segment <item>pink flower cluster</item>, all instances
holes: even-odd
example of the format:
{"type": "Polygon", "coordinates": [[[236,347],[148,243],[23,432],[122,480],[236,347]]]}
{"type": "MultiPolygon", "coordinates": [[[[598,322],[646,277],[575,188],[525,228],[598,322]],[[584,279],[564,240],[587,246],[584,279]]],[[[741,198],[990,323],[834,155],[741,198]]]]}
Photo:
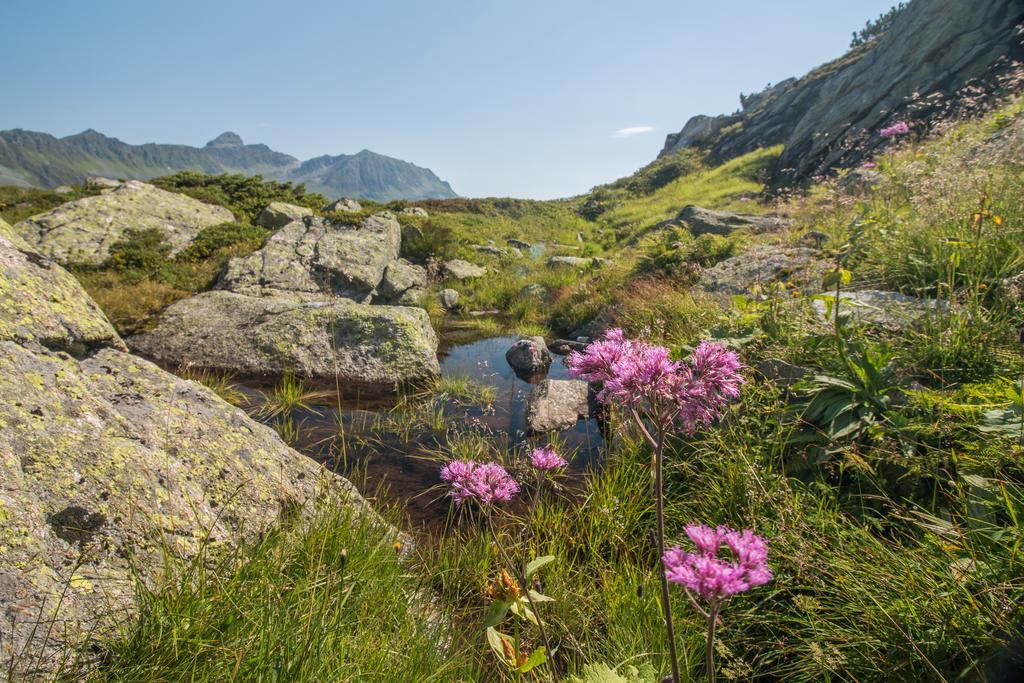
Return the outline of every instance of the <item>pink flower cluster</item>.
{"type": "Polygon", "coordinates": [[[885,138],[889,138],[901,136],[910,133],[910,127],[905,121],[899,121],[888,127],[882,128],[879,132],[880,135],[885,138]]]}
{"type": "Polygon", "coordinates": [[[678,547],[667,550],[662,558],[668,580],[692,590],[710,603],[714,603],[768,582],[772,579],[772,572],[767,563],[768,548],[765,539],[748,530],[736,531],[724,526],[713,528],[703,525],[692,524],[686,527],[687,534],[696,546],[697,552],[686,552],[678,547]],[[723,542],[732,552],[732,560],[717,557],[723,542]]]}
{"type": "Polygon", "coordinates": [[[530,459],[531,466],[542,471],[549,471],[567,466],[567,461],[563,458],[550,446],[535,449],[531,454],[530,459]]]}
{"type": "Polygon", "coordinates": [[[603,402],[615,402],[631,408],[648,410],[660,424],[678,423],[685,432],[692,433],[700,426],[707,426],[721,415],[727,403],[738,396],[744,379],[740,373],[742,366],[737,355],[721,346],[707,342],[700,343],[687,361],[673,362],[667,349],[636,340],[627,340],[621,329],[612,329],[601,339],[593,343],[583,352],[573,352],[568,359],[571,377],[604,382],[597,398],[603,402]]]}
{"type": "Polygon", "coordinates": [[[519,492],[519,485],[509,473],[498,463],[480,463],[470,460],[456,460],[442,467],[440,473],[441,479],[450,485],[450,495],[456,503],[460,505],[468,500],[474,500],[486,507],[496,502],[509,501],[519,492]]]}

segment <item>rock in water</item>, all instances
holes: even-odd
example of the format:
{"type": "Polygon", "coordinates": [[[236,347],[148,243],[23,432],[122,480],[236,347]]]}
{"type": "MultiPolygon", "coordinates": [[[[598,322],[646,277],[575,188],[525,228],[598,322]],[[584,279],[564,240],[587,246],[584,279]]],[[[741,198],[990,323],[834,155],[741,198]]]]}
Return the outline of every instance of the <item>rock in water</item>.
{"type": "Polygon", "coordinates": [[[727,236],[737,231],[741,231],[756,234],[781,230],[788,225],[788,221],[775,216],[769,216],[741,214],[725,211],[715,211],[692,205],[684,208],[677,217],[676,221],[686,224],[694,237],[706,234],[713,234],[723,236],[727,236]]]}
{"type": "Polygon", "coordinates": [[[126,231],[156,229],[163,235],[172,256],[185,249],[204,228],[234,220],[234,216],[228,209],[207,204],[183,195],[166,191],[138,181],[129,181],[104,194],[66,203],[52,210],[18,223],[14,228],[37,252],[62,263],[100,264],[108,258],[110,246],[125,237],[126,231]]]}
{"type": "Polygon", "coordinates": [[[547,347],[543,337],[537,336],[519,339],[506,351],[506,359],[510,366],[519,373],[527,375],[533,375],[546,372],[552,361],[552,357],[547,347]]]}
{"type": "Polygon", "coordinates": [[[352,388],[387,390],[437,376],[440,368],[436,356],[437,340],[425,310],[419,308],[363,305],[345,299],[290,295],[255,297],[224,291],[210,291],[176,303],[164,312],[156,329],[128,339],[131,349],[163,364],[231,372],[241,377],[272,378],[287,373],[333,386],[336,375],[344,389],[352,388]]]}
{"type": "Polygon", "coordinates": [[[594,398],[587,382],[579,380],[559,380],[545,379],[533,388],[527,399],[526,416],[529,433],[541,433],[570,428],[576,425],[578,419],[587,419],[593,414],[595,405],[594,398]]]}
{"type": "Polygon", "coordinates": [[[312,210],[305,207],[298,206],[280,202],[273,202],[264,209],[256,220],[256,224],[272,230],[277,230],[294,221],[313,215],[312,210]]]}
{"type": "Polygon", "coordinates": [[[135,577],[154,587],[163,575],[164,552],[190,559],[205,537],[219,545],[257,538],[288,509],[305,514],[303,504],[327,496],[345,499],[361,514],[372,514],[350,484],[285,445],[273,430],[258,423],[199,384],[178,378],[122,350],[122,342],[73,276],[36,254],[18,249],[0,232],[0,394],[0,527],[0,670],[33,679],[54,669],[71,649],[79,650],[86,638],[113,635],[134,610],[135,577]],[[31,672],[18,671],[21,664],[33,667],[31,672]]]}
{"type": "Polygon", "coordinates": [[[401,241],[401,227],[391,212],[381,212],[353,225],[322,218],[308,217],[290,223],[270,238],[263,248],[247,256],[231,260],[217,288],[253,296],[272,295],[283,292],[315,293],[348,298],[363,303],[370,301],[390,264],[398,259],[401,241]]]}
{"type": "Polygon", "coordinates": [[[346,197],[344,197],[333,202],[324,207],[323,212],[346,212],[355,213],[363,211],[360,203],[354,199],[346,197]]]}

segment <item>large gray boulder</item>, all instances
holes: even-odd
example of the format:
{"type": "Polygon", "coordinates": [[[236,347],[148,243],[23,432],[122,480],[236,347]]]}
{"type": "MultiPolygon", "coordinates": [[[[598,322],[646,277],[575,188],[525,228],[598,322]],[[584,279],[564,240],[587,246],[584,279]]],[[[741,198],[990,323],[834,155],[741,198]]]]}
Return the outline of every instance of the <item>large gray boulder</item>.
{"type": "Polygon", "coordinates": [[[264,209],[256,220],[256,224],[272,230],[277,230],[294,221],[313,215],[313,211],[308,208],[280,202],[272,202],[264,209]]]}
{"type": "Polygon", "coordinates": [[[122,341],[72,276],[36,253],[17,248],[0,230],[0,397],[0,541],[0,669],[19,681],[40,679],[87,639],[112,635],[133,615],[136,578],[159,588],[167,555],[190,559],[205,539],[219,547],[259,537],[287,510],[307,514],[306,503],[339,496],[363,514],[372,514],[350,484],[285,445],[273,430],[257,423],[201,385],[175,377],[148,362],[123,352],[122,341]]]}
{"type": "Polygon", "coordinates": [[[261,249],[247,256],[231,260],[217,288],[253,296],[272,295],[284,292],[321,294],[348,298],[360,302],[370,302],[389,265],[398,259],[401,240],[401,227],[390,212],[380,212],[354,225],[322,218],[309,217],[290,223],[273,235],[261,249]]]}
{"type": "Polygon", "coordinates": [[[820,292],[823,276],[833,265],[822,259],[818,250],[801,247],[781,247],[761,245],[719,263],[703,272],[699,280],[699,286],[709,292],[732,294],[748,293],[756,286],[763,286],[775,283],[789,283],[794,287],[807,292],[820,292]]]}
{"type": "Polygon", "coordinates": [[[518,339],[506,352],[506,360],[510,366],[519,373],[527,375],[533,375],[546,372],[552,362],[552,357],[546,345],[544,338],[540,336],[518,339]]]}
{"type": "Polygon", "coordinates": [[[286,373],[332,386],[337,378],[343,390],[353,388],[384,391],[437,376],[440,370],[436,355],[437,340],[426,311],[421,308],[359,304],[345,298],[290,295],[254,297],[227,291],[211,291],[178,302],[166,309],[155,329],[128,339],[131,349],[168,367],[182,366],[229,372],[246,378],[274,378],[286,373]]]}
{"type": "Polygon", "coordinates": [[[776,216],[742,214],[725,211],[717,211],[691,205],[684,208],[678,215],[676,220],[685,224],[689,229],[692,235],[697,236],[708,234],[727,236],[737,231],[758,234],[781,230],[789,224],[786,220],[776,216]]]}
{"type": "Polygon", "coordinates": [[[579,419],[587,419],[593,415],[596,403],[588,382],[577,380],[559,380],[547,379],[542,381],[533,388],[527,399],[526,416],[528,432],[538,434],[574,427],[579,419]]]}
{"type": "Polygon", "coordinates": [[[138,181],[129,181],[106,193],[69,202],[54,209],[21,222],[14,226],[19,235],[38,252],[61,263],[100,264],[108,258],[110,246],[123,238],[129,230],[158,230],[170,247],[169,256],[173,256],[190,245],[196,236],[205,228],[234,220],[233,214],[226,208],[210,205],[180,194],[169,192],[138,181]]]}
{"type": "MultiPolygon", "coordinates": [[[[925,299],[901,294],[897,292],[874,290],[840,292],[838,310],[840,320],[844,318],[861,323],[893,330],[902,330],[918,325],[929,317],[945,311],[948,306],[946,302],[933,299],[925,299]]],[[[828,306],[825,301],[819,298],[812,302],[813,309],[821,322],[830,323],[834,321],[837,310],[836,305],[828,306]]],[[[834,295],[830,304],[835,302],[834,295]]]]}

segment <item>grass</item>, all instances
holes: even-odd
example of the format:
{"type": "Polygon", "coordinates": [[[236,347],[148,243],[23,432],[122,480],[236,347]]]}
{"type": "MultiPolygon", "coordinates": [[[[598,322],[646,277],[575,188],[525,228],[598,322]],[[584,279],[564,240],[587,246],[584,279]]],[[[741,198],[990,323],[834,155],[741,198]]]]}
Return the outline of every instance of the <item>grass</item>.
{"type": "Polygon", "coordinates": [[[107,653],[107,662],[88,678],[95,683],[122,681],[245,681],[268,680],[309,681],[432,681],[477,680],[472,659],[453,637],[447,614],[422,593],[423,584],[410,575],[392,541],[374,521],[335,501],[320,505],[310,520],[292,520],[248,547],[243,554],[208,551],[190,562],[170,566],[164,591],[138,585],[140,617],[107,653]]]}

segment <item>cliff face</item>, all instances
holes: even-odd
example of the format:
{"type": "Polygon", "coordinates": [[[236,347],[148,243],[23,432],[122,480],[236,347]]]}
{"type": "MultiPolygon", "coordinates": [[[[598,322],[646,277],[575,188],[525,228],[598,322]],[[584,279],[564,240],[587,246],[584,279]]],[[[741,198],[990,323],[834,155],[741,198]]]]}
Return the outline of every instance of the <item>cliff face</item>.
{"type": "Polygon", "coordinates": [[[786,145],[775,173],[776,185],[793,185],[835,169],[856,165],[885,142],[877,131],[897,120],[909,121],[916,130],[925,130],[937,121],[980,110],[999,95],[1020,89],[1023,54],[1021,25],[1024,21],[1024,0],[913,0],[881,37],[798,79],[788,79],[761,93],[744,99],[744,109],[734,114],[715,117],[693,117],[678,134],[669,135],[661,156],[689,147],[707,148],[713,161],[723,161],[765,146],[786,145]]]}

